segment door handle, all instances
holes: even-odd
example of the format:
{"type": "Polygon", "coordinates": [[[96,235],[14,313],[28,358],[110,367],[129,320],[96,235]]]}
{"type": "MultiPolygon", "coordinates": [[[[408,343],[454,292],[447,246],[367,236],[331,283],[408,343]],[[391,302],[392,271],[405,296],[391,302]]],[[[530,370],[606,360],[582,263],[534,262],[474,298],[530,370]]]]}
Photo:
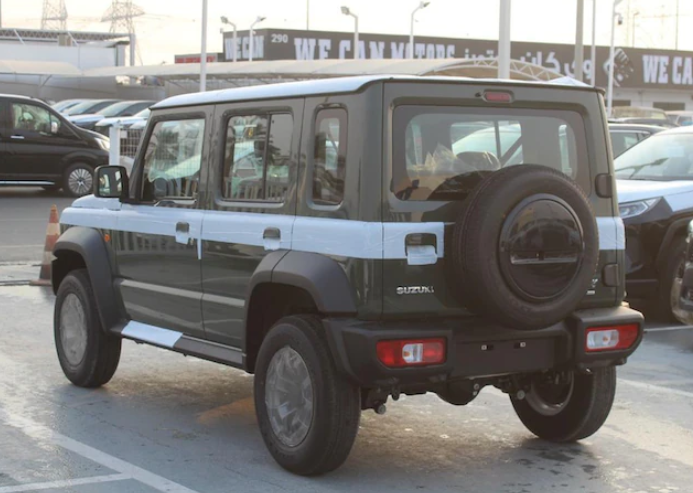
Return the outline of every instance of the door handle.
{"type": "Polygon", "coordinates": [[[265,251],[275,251],[280,249],[281,245],[281,233],[280,229],[272,227],[264,229],[263,238],[263,243],[265,251]]]}
{"type": "Polygon", "coordinates": [[[10,138],[14,140],[25,140],[25,137],[20,135],[12,135],[10,138]]]}
{"type": "Polygon", "coordinates": [[[183,222],[177,222],[176,227],[175,238],[177,243],[188,245],[190,238],[190,227],[189,223],[183,222]]]}

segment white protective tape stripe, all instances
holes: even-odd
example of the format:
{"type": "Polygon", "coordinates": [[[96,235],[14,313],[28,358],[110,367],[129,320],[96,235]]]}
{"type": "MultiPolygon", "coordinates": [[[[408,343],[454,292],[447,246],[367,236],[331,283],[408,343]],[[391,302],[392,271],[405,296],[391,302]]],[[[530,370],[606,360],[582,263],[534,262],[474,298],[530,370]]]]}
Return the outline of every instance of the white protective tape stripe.
{"type": "MultiPolygon", "coordinates": [[[[195,239],[230,244],[237,244],[261,247],[267,245],[269,250],[282,249],[361,259],[407,259],[405,236],[412,234],[434,234],[437,240],[436,256],[442,259],[444,255],[444,222],[409,223],[405,222],[368,222],[329,218],[299,217],[279,214],[209,211],[124,205],[122,211],[69,208],[64,211],[60,221],[64,224],[100,228],[144,234],[175,236],[177,222],[187,222],[190,226],[189,236],[195,239]],[[279,230],[280,238],[269,244],[264,237],[265,231],[270,228],[279,230]]],[[[623,223],[620,217],[599,217],[597,220],[600,250],[625,250],[625,235],[623,223]]]]}
{"type": "Polygon", "coordinates": [[[625,250],[625,230],[623,220],[619,217],[599,217],[596,218],[598,229],[600,250],[625,250]]]}
{"type": "Polygon", "coordinates": [[[149,325],[131,320],[126,326],[120,334],[125,337],[145,342],[172,349],[182,336],[182,333],[149,325]]]}

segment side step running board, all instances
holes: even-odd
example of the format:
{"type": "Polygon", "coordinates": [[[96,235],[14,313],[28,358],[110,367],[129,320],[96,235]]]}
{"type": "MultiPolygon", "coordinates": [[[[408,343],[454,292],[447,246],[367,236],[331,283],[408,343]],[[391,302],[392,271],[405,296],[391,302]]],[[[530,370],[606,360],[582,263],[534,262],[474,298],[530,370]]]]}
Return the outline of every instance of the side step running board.
{"type": "Polygon", "coordinates": [[[220,344],[187,336],[179,332],[153,326],[133,321],[129,321],[122,330],[114,332],[122,337],[138,342],[145,343],[195,357],[239,368],[243,368],[243,355],[240,350],[220,344]]]}

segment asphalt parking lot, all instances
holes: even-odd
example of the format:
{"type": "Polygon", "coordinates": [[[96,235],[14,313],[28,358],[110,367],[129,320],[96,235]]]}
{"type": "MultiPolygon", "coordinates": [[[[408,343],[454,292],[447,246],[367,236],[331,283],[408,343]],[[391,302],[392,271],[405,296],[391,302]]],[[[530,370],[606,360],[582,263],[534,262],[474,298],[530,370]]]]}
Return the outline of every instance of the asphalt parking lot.
{"type": "MultiPolygon", "coordinates": [[[[433,395],[405,397],[389,404],[386,416],[364,411],[357,443],[345,465],[330,476],[308,479],[290,475],[278,467],[265,448],[256,423],[252,395],[252,377],[233,369],[126,341],[119,369],[111,383],[94,391],[71,386],[60,371],[52,338],[53,296],[49,289],[0,283],[0,493],[32,491],[61,492],[309,492],[408,491],[457,492],[483,491],[508,493],[549,492],[688,492],[693,471],[693,328],[650,325],[644,343],[625,368],[620,368],[616,404],[602,431],[578,444],[554,445],[534,438],[518,421],[506,396],[494,389],[485,389],[471,405],[459,408],[444,403],[433,395]]],[[[4,245],[36,240],[40,259],[47,214],[51,203],[67,204],[71,200],[30,190],[8,195],[0,189],[1,219],[20,217],[35,218],[34,224],[17,221],[11,235],[0,235],[0,259],[6,261],[4,245]]]]}
{"type": "Polygon", "coordinates": [[[45,239],[46,226],[49,216],[51,206],[55,204],[61,212],[75,200],[67,197],[60,193],[49,193],[40,188],[0,187],[0,264],[15,263],[38,262],[42,259],[45,239]]]}
{"type": "Polygon", "coordinates": [[[252,400],[252,378],[238,371],[125,341],[120,367],[111,383],[99,390],[83,390],[70,385],[63,377],[55,355],[52,338],[52,294],[44,287],[0,286],[0,451],[0,493],[31,491],[68,492],[169,492],[378,491],[493,491],[511,493],[556,491],[613,492],[689,492],[693,453],[693,329],[652,331],[628,365],[620,369],[616,404],[607,423],[597,435],[578,444],[554,445],[534,438],[517,420],[505,395],[487,388],[476,401],[464,408],[451,407],[432,395],[405,398],[390,405],[385,417],[366,411],[354,449],[345,466],[327,477],[309,479],[293,476],[278,468],[264,447],[257,427],[252,400]]]}

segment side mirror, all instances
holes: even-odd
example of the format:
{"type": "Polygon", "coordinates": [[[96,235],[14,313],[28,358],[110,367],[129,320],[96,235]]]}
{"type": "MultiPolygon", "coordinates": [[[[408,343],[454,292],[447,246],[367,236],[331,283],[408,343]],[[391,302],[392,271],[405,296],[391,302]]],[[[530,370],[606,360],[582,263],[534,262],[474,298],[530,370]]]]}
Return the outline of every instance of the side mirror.
{"type": "Polygon", "coordinates": [[[129,188],[129,182],[126,168],[122,166],[108,165],[98,167],[95,172],[97,181],[94,196],[102,198],[117,198],[122,202],[128,198],[129,188]]]}
{"type": "Polygon", "coordinates": [[[60,130],[60,126],[58,122],[54,120],[51,120],[50,125],[50,132],[52,135],[56,135],[58,134],[60,130]]]}

